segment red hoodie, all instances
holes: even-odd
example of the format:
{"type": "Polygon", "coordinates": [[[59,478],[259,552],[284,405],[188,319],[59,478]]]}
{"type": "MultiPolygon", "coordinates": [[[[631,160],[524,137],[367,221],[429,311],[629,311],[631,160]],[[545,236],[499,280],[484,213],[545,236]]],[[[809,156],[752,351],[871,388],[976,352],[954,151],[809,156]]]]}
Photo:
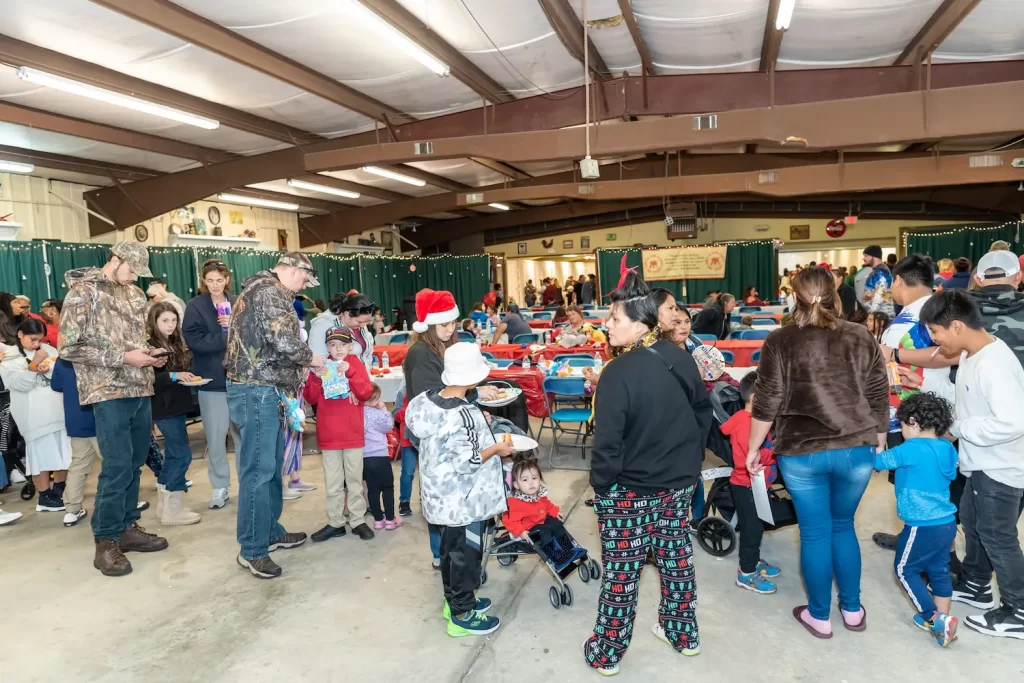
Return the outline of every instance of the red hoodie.
{"type": "Polygon", "coordinates": [[[502,516],[502,522],[511,535],[519,537],[526,531],[544,522],[547,517],[557,517],[560,509],[545,496],[540,496],[536,502],[527,501],[512,494],[507,499],[507,510],[502,516]]]}
{"type": "MultiPolygon", "coordinates": [[[[750,412],[744,409],[737,412],[726,422],[721,426],[721,430],[724,435],[729,436],[733,454],[733,472],[729,479],[731,483],[747,487],[751,486],[750,476],[746,466],[746,458],[750,436],[752,416],[750,412]]],[[[775,458],[771,448],[761,447],[761,463],[767,467],[775,465],[775,458]]],[[[766,475],[766,484],[770,485],[772,479],[766,475]]]]}
{"type": "Polygon", "coordinates": [[[348,361],[349,367],[345,374],[349,381],[351,393],[348,398],[325,399],[321,379],[315,373],[310,373],[303,390],[303,396],[306,402],[317,406],[317,437],[318,447],[322,450],[336,450],[361,448],[365,445],[364,434],[363,402],[369,399],[372,393],[372,386],[367,370],[357,355],[350,355],[348,361]],[[354,404],[352,397],[357,400],[354,404]]]}

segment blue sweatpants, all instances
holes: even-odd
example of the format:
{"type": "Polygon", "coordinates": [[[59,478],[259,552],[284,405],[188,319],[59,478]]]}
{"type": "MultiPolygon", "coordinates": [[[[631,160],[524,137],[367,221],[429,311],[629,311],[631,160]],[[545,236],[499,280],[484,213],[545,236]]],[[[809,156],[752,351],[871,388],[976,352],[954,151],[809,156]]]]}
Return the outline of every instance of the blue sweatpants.
{"type": "Polygon", "coordinates": [[[957,527],[955,520],[945,524],[934,526],[905,526],[898,538],[895,563],[897,577],[908,594],[917,611],[930,618],[937,608],[932,597],[921,574],[926,574],[931,584],[932,592],[936,597],[950,597],[952,593],[952,584],[949,568],[949,558],[951,547],[956,535],[957,527]]]}

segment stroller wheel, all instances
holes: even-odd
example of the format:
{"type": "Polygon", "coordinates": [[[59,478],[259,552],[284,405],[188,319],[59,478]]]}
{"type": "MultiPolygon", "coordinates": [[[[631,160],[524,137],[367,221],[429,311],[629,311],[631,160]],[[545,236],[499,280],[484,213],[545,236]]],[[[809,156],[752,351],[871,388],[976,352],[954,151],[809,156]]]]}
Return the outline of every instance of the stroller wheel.
{"type": "Polygon", "coordinates": [[[20,495],[21,499],[27,501],[31,500],[35,496],[36,490],[33,482],[30,478],[23,486],[21,490],[20,495]]]}
{"type": "Polygon", "coordinates": [[[580,564],[577,571],[581,581],[584,583],[588,583],[590,580],[590,570],[586,564],[580,564]]]}
{"type": "Polygon", "coordinates": [[[483,586],[487,581],[488,576],[487,573],[486,568],[482,568],[484,569],[481,569],[480,581],[480,585],[483,586]]]}
{"type": "Polygon", "coordinates": [[[549,599],[552,605],[555,609],[559,608],[561,603],[560,599],[560,595],[557,587],[553,586],[549,590],[549,599]]]}
{"type": "Polygon", "coordinates": [[[729,555],[737,544],[737,537],[735,531],[730,524],[721,518],[712,516],[704,519],[698,525],[696,534],[698,543],[706,552],[716,557],[723,557],[729,555]]]}
{"type": "Polygon", "coordinates": [[[589,569],[590,577],[595,580],[600,579],[601,573],[600,566],[595,560],[591,559],[589,562],[589,569]]]}
{"type": "Polygon", "coordinates": [[[563,605],[567,606],[571,606],[573,602],[573,596],[570,588],[568,585],[564,585],[562,589],[561,596],[561,601],[563,605]]]}
{"type": "Polygon", "coordinates": [[[512,555],[504,555],[500,554],[496,556],[497,563],[502,566],[506,567],[510,566],[516,562],[518,556],[512,555]]]}

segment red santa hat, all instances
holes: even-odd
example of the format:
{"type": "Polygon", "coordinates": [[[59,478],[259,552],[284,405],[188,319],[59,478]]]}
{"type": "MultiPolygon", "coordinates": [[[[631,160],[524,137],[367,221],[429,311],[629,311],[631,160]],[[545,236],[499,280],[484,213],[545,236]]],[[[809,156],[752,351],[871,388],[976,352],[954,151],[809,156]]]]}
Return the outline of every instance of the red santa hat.
{"type": "Polygon", "coordinates": [[[436,291],[429,289],[424,289],[416,294],[416,310],[417,320],[413,325],[413,330],[418,333],[423,334],[433,325],[439,325],[458,320],[460,313],[452,294],[447,291],[436,291]]]}

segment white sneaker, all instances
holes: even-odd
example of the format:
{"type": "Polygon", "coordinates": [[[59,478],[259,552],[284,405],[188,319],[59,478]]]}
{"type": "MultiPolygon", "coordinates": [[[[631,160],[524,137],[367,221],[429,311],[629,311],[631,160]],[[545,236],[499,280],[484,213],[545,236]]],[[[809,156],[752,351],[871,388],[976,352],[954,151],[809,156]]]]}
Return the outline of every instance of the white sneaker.
{"type": "MultiPolygon", "coordinates": [[[[670,645],[672,644],[660,623],[655,623],[652,628],[652,632],[657,638],[670,645]]],[[[697,645],[690,648],[686,648],[679,653],[685,656],[690,657],[699,655],[701,651],[699,645],[697,645]]]]}
{"type": "Polygon", "coordinates": [[[294,500],[302,497],[302,492],[296,489],[292,489],[287,486],[282,486],[282,498],[285,500],[294,500]]]}
{"type": "Polygon", "coordinates": [[[215,488],[213,491],[209,505],[209,509],[217,509],[225,507],[229,499],[229,493],[228,488],[215,488]]]}
{"type": "Polygon", "coordinates": [[[18,512],[13,512],[11,513],[5,512],[0,508],[0,526],[12,523],[13,522],[22,517],[22,513],[18,512]]]}
{"type": "Polygon", "coordinates": [[[294,490],[303,491],[312,491],[317,489],[316,485],[312,484],[306,482],[301,479],[297,479],[293,480],[289,480],[288,487],[294,490]]]}
{"type": "Polygon", "coordinates": [[[16,468],[10,472],[9,480],[11,484],[21,484],[26,483],[26,479],[24,475],[16,468]]]}
{"type": "Polygon", "coordinates": [[[66,527],[72,527],[78,524],[78,522],[85,518],[87,514],[86,510],[82,509],[77,512],[66,512],[66,513],[63,519],[63,525],[66,527]]]}

